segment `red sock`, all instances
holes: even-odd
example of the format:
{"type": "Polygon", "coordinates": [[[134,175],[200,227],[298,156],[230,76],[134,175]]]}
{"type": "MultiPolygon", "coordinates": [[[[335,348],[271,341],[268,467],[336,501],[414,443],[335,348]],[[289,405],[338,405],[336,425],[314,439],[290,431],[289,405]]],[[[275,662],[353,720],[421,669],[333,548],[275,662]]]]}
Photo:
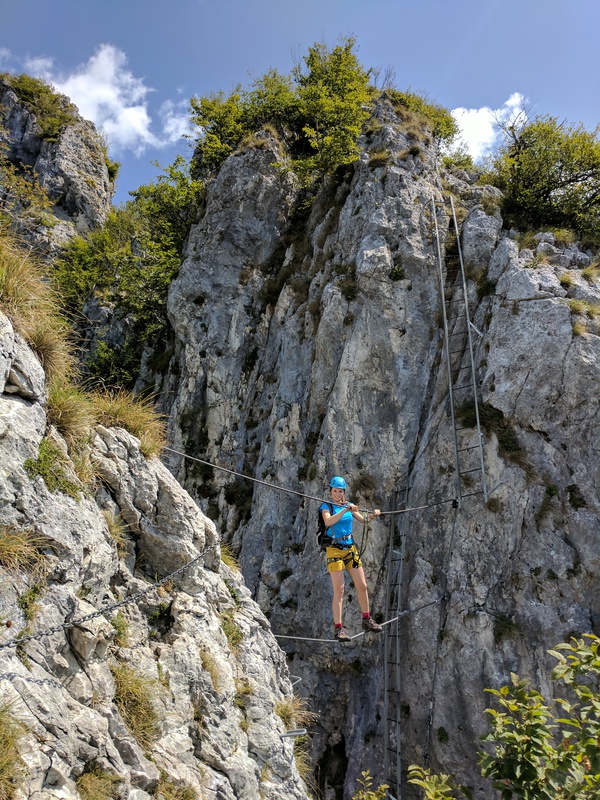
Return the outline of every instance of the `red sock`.
{"type": "Polygon", "coordinates": [[[363,612],[362,614],[362,618],[365,619],[371,618],[370,617],[370,612],[363,612]]]}
{"type": "Polygon", "coordinates": [[[335,629],[339,629],[342,628],[342,623],[334,623],[334,627],[335,629]]]}

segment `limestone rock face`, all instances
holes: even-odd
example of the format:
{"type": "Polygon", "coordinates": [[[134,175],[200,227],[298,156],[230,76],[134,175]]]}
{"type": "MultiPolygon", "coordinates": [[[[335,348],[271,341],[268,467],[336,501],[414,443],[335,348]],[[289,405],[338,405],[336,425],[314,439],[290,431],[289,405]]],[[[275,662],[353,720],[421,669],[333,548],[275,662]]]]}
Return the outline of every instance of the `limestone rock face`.
{"type": "Polygon", "coordinates": [[[47,213],[38,215],[41,219],[16,217],[16,223],[20,230],[38,249],[51,254],[62,244],[74,235],[97,228],[104,222],[109,211],[114,188],[108,172],[104,146],[97,131],[92,123],[81,118],[66,97],[61,99],[63,105],[71,109],[72,121],[62,129],[55,139],[45,138],[34,112],[21,102],[9,81],[0,77],[0,137],[7,147],[7,156],[18,171],[31,170],[47,194],[52,206],[47,213]]]}
{"type": "MultiPolygon", "coordinates": [[[[122,429],[98,427],[91,449],[99,480],[92,497],[82,489],[76,498],[48,489],[42,475],[31,479],[27,466],[37,458],[43,437],[49,439],[66,455],[69,449],[58,432],[48,427],[44,393],[38,385],[36,358],[3,315],[0,319],[0,365],[5,384],[0,400],[0,538],[24,532],[35,535],[42,558],[28,569],[0,558],[0,660],[0,703],[25,725],[19,747],[27,772],[16,796],[41,800],[78,800],[78,780],[86,773],[98,768],[119,781],[120,797],[147,800],[149,793],[191,789],[199,798],[302,799],[308,798],[294,761],[293,740],[287,737],[280,707],[291,706],[292,688],[285,658],[272,635],[268,621],[252,599],[239,574],[220,561],[217,529],[159,460],[142,456],[138,440],[122,429]],[[135,711],[142,699],[150,702],[151,718],[135,711]],[[120,520],[121,535],[113,539],[115,520],[120,520]]],[[[73,486],[80,483],[67,454],[64,467],[73,486]]]]}
{"type": "MultiPolygon", "coordinates": [[[[432,142],[406,132],[388,103],[379,104],[357,165],[324,180],[317,195],[309,199],[273,167],[276,154],[267,147],[232,155],[208,189],[206,215],[191,232],[187,255],[169,296],[169,314],[177,339],[169,380],[172,442],[176,450],[276,486],[323,498],[332,473],[347,477],[351,496],[362,508],[399,509],[409,485],[408,505],[428,508],[372,523],[365,535],[356,527],[375,614],[385,615],[388,575],[394,587],[402,542],[405,549],[401,609],[419,609],[401,620],[403,766],[429,755],[432,767],[454,772],[481,797],[492,796],[478,776],[475,754],[484,725],[485,687],[502,685],[514,670],[549,694],[551,662],[546,650],[573,632],[598,631],[600,509],[598,505],[600,341],[592,310],[600,303],[598,282],[581,274],[590,254],[543,239],[534,251],[521,251],[499,218],[497,189],[476,186],[468,173],[443,176],[462,214],[461,238],[474,336],[475,380],[481,404],[489,502],[463,484],[464,500],[453,509],[457,491],[443,345],[440,278],[433,222],[435,212],[443,251],[456,257],[449,228],[450,210],[437,175],[432,142]]],[[[318,504],[171,453],[170,468],[212,518],[218,519],[239,557],[247,585],[278,635],[331,638],[330,582],[314,540],[318,504]]],[[[362,768],[385,781],[384,665],[382,639],[360,638],[347,647],[280,639],[302,693],[321,716],[310,739],[324,792],[352,794],[362,768]]],[[[348,589],[344,622],[353,634],[359,630],[360,617],[355,591],[348,589]]],[[[457,296],[461,283],[443,264],[442,281],[447,303],[457,296]]],[[[458,434],[460,446],[472,446],[476,433],[469,426],[458,434]]]]}

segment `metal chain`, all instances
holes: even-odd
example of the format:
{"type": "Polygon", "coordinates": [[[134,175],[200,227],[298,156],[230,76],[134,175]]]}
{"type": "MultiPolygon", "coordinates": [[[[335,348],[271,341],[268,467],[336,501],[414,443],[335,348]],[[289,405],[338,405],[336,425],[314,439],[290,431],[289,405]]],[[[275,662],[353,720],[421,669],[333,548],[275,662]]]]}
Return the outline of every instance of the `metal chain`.
{"type": "Polygon", "coordinates": [[[38,639],[60,632],[69,628],[76,627],[106,614],[135,602],[179,575],[199,561],[209,551],[217,548],[215,543],[206,548],[198,555],[181,567],[164,577],[159,581],[140,591],[124,599],[83,617],[55,626],[33,634],[29,634],[0,644],[0,650],[20,646],[26,642],[38,639]]]}

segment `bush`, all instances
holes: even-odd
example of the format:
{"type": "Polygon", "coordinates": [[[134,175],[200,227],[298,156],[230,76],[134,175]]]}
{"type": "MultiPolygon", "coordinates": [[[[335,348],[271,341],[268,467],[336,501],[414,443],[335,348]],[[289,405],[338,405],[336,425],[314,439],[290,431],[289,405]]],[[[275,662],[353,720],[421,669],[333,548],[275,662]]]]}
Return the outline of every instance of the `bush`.
{"type": "Polygon", "coordinates": [[[372,789],[373,780],[369,770],[361,772],[361,777],[357,779],[361,787],[352,795],[352,800],[385,800],[387,789],[390,787],[386,784],[382,784],[376,789],[372,789]]]}
{"type": "Polygon", "coordinates": [[[369,114],[371,95],[368,83],[368,73],[360,64],[354,52],[355,40],[348,36],[332,49],[321,43],[315,43],[289,76],[282,75],[276,70],[271,70],[253,83],[250,90],[244,91],[238,86],[228,97],[222,92],[191,100],[192,120],[200,130],[194,157],[195,167],[201,175],[214,175],[228,156],[235,151],[246,136],[267,125],[273,126],[279,138],[286,143],[292,155],[294,168],[307,184],[314,178],[333,173],[340,164],[352,163],[358,156],[357,138],[369,114]]]}
{"type": "Polygon", "coordinates": [[[76,122],[76,108],[63,96],[55,92],[51,85],[44,81],[25,74],[17,75],[2,73],[2,77],[6,79],[17,95],[19,99],[36,117],[40,138],[50,141],[55,141],[63,128],[67,125],[76,122]]]}
{"type": "Polygon", "coordinates": [[[590,133],[581,125],[572,125],[549,116],[540,116],[529,122],[512,124],[504,129],[505,141],[492,160],[487,180],[503,190],[502,213],[506,223],[520,227],[555,227],[571,229],[590,244],[600,244],[600,142],[597,129],[590,133]]]}
{"type": "MultiPolygon", "coordinates": [[[[481,774],[491,780],[494,788],[504,800],[516,797],[525,800],[556,800],[560,798],[576,798],[580,800],[596,800],[600,793],[600,752],[598,745],[600,734],[600,639],[592,634],[585,634],[583,638],[557,645],[550,653],[558,662],[552,673],[553,682],[562,680],[568,688],[570,700],[557,698],[552,706],[537,692],[515,674],[511,674],[511,683],[498,690],[487,690],[495,699],[498,708],[488,708],[489,730],[482,740],[491,745],[491,752],[480,752],[481,774]]],[[[472,795],[467,787],[457,786],[449,775],[436,776],[416,765],[409,767],[409,782],[423,787],[427,800],[449,800],[459,793],[468,798],[472,795]]]]}

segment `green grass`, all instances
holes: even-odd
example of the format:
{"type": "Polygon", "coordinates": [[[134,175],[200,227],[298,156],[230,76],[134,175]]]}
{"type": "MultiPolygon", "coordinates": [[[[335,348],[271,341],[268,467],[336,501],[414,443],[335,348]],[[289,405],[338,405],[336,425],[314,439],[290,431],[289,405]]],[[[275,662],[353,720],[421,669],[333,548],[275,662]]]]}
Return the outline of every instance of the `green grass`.
{"type": "Polygon", "coordinates": [[[39,609],[38,599],[40,598],[43,592],[42,588],[39,584],[35,584],[18,596],[17,603],[24,615],[27,622],[32,621],[39,609]]]}
{"type": "Polygon", "coordinates": [[[24,464],[25,471],[32,480],[38,476],[42,477],[49,491],[60,491],[76,500],[80,499],[81,488],[69,478],[66,472],[67,461],[61,450],[47,438],[41,440],[37,459],[28,458],[24,464]]]}

